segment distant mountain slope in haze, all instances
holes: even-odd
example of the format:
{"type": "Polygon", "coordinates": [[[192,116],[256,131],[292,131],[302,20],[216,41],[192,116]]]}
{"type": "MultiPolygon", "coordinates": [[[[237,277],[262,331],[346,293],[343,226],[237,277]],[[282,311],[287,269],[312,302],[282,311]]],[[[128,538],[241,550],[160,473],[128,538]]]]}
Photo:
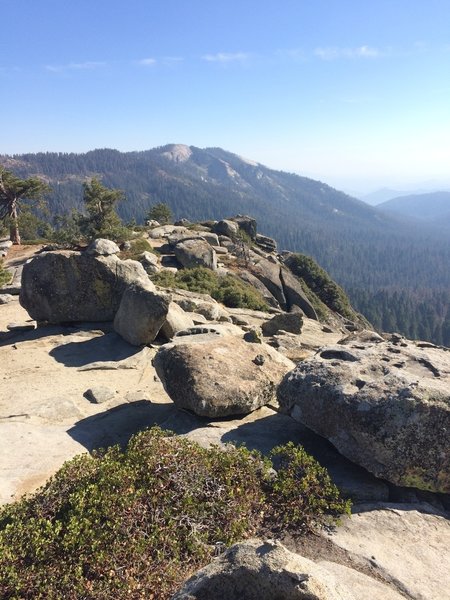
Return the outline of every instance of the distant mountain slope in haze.
{"type": "Polygon", "coordinates": [[[422,188],[418,189],[403,190],[399,190],[386,187],[378,189],[367,194],[355,194],[357,198],[372,206],[380,207],[384,203],[388,202],[390,200],[408,196],[414,196],[433,193],[440,190],[444,190],[448,191],[448,186],[439,186],[437,185],[432,188],[428,184],[422,188]]]}
{"type": "MultiPolygon", "coordinates": [[[[412,337],[418,336],[443,343],[442,331],[448,317],[444,307],[450,303],[450,236],[431,225],[411,222],[403,216],[374,208],[319,181],[272,169],[219,148],[202,149],[180,144],[171,144],[145,151],[124,153],[109,149],[95,150],[84,154],[42,153],[0,158],[0,162],[19,176],[39,175],[44,177],[54,190],[49,197],[50,213],[55,214],[69,213],[72,208],[82,209],[82,184],[88,177],[99,176],[105,185],[124,190],[127,198],[119,207],[120,216],[126,221],[133,219],[142,222],[150,206],[158,202],[168,203],[177,219],[183,217],[193,220],[219,219],[239,213],[249,214],[257,218],[259,231],[276,239],[280,248],[310,254],[340,284],[348,291],[355,306],[370,312],[366,317],[381,328],[395,328],[412,337]],[[389,304],[385,297],[379,306],[374,299],[380,290],[385,290],[389,297],[394,291],[408,296],[408,302],[419,302],[432,313],[420,329],[395,315],[401,303],[392,309],[393,317],[386,320],[389,304]],[[442,293],[439,307],[435,306],[435,298],[442,293]]],[[[450,326],[447,341],[450,345],[450,326]]]]}
{"type": "Polygon", "coordinates": [[[368,204],[373,206],[377,206],[395,197],[399,197],[411,194],[411,191],[402,191],[389,188],[381,188],[367,194],[359,195],[358,196],[361,200],[368,204]]]}
{"type": "Polygon", "coordinates": [[[433,193],[415,194],[394,198],[388,201],[382,203],[377,206],[378,209],[416,218],[430,220],[435,220],[443,218],[449,218],[450,214],[450,191],[442,191],[433,193]]]}
{"type": "Polygon", "coordinates": [[[128,201],[118,207],[123,217],[142,220],[149,207],[156,202],[167,202],[178,216],[190,218],[213,218],[234,212],[250,212],[261,219],[265,219],[267,210],[277,210],[282,215],[290,215],[299,210],[312,221],[330,220],[339,223],[344,218],[349,221],[381,223],[391,221],[375,211],[362,202],[332,188],[326,184],[296,175],[273,170],[218,148],[201,149],[179,144],[173,144],[147,151],[122,153],[110,149],[96,150],[83,154],[67,154],[45,153],[21,155],[8,160],[9,166],[18,175],[25,176],[31,173],[44,175],[54,190],[50,198],[52,208],[58,212],[64,212],[73,207],[81,207],[81,183],[87,176],[100,175],[106,185],[126,190],[128,201]]]}

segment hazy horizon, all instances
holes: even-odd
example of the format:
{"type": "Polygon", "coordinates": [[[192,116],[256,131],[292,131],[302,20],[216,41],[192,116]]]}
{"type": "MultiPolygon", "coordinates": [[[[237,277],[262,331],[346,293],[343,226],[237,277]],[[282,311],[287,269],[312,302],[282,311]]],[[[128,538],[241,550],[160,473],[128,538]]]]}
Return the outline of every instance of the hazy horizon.
{"type": "Polygon", "coordinates": [[[0,153],[13,154],[42,151],[81,152],[103,147],[126,151],[147,149],[173,142],[203,147],[218,146],[273,168],[317,179],[353,194],[364,194],[387,186],[400,190],[449,189],[448,148],[450,129],[448,64],[450,57],[450,6],[436,0],[420,3],[382,1],[366,6],[347,0],[308,2],[290,0],[280,4],[250,0],[244,3],[208,4],[199,0],[186,3],[176,0],[160,3],[131,0],[125,5],[117,0],[78,1],[75,5],[63,5],[55,0],[42,0],[37,4],[7,1],[2,8],[3,31],[1,40],[0,79],[3,90],[0,105],[4,119],[0,153]]]}

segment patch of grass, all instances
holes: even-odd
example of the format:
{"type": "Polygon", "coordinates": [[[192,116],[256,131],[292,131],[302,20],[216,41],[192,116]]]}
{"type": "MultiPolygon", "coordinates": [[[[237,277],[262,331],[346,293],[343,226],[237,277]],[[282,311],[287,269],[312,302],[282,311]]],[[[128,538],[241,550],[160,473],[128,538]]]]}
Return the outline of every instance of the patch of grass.
{"type": "Polygon", "coordinates": [[[148,252],[155,253],[150,243],[146,239],[142,238],[137,238],[130,241],[131,247],[129,250],[123,250],[118,256],[123,260],[130,259],[138,261],[143,252],[147,251],[148,252]]]}
{"type": "Polygon", "coordinates": [[[274,449],[274,457],[279,464],[278,474],[272,475],[270,462],[257,453],[231,446],[224,450],[217,447],[206,449],[193,442],[155,428],[133,436],[125,452],[116,447],[71,459],[37,494],[0,509],[0,597],[7,599],[60,599],[149,598],[168,599],[187,577],[210,560],[218,543],[228,545],[266,530],[284,528],[296,531],[319,525],[350,509],[348,502],[342,501],[325,471],[301,449],[291,444],[274,449]]]}
{"type": "Polygon", "coordinates": [[[219,276],[211,270],[203,267],[198,267],[191,269],[184,269],[179,271],[175,274],[166,271],[162,271],[152,276],[152,281],[156,284],[162,287],[170,287],[184,289],[194,292],[208,294],[218,301],[229,307],[236,308],[244,308],[267,311],[268,306],[259,292],[250,285],[243,282],[233,275],[219,276]]]}

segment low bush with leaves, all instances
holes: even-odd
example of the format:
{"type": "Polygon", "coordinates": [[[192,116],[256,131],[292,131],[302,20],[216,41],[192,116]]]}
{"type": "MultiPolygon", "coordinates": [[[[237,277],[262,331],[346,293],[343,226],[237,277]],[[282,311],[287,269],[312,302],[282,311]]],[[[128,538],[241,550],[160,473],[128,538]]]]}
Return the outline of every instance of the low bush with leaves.
{"type": "Polygon", "coordinates": [[[0,597],[6,599],[117,599],[142,598],[167,599],[192,572],[209,562],[218,545],[227,545],[264,531],[283,528],[298,532],[305,528],[319,525],[349,510],[349,504],[341,499],[325,470],[302,450],[291,444],[274,449],[274,457],[279,463],[277,474],[273,475],[270,461],[257,453],[231,446],[224,450],[217,447],[206,449],[193,442],[154,428],[133,436],[125,452],[116,447],[71,459],[37,494],[5,507],[0,512],[0,597]]]}
{"type": "Polygon", "coordinates": [[[175,274],[167,271],[163,271],[152,276],[153,282],[162,287],[169,287],[185,289],[193,292],[209,294],[218,301],[231,308],[244,308],[267,311],[268,307],[261,294],[250,285],[243,282],[233,275],[219,276],[209,269],[202,267],[197,267],[192,269],[184,269],[179,271],[175,274]]]}

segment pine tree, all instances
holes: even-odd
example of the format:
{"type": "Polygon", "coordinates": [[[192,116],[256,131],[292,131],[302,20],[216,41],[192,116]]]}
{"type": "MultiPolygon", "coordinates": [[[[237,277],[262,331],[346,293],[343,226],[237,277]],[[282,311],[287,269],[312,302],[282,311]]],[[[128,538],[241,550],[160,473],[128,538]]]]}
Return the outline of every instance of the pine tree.
{"type": "Polygon", "coordinates": [[[34,201],[43,201],[44,194],[50,191],[49,186],[40,179],[33,177],[24,180],[17,177],[11,172],[0,166],[0,219],[9,224],[10,232],[10,240],[15,244],[21,244],[18,220],[21,204],[23,200],[34,201]]]}

